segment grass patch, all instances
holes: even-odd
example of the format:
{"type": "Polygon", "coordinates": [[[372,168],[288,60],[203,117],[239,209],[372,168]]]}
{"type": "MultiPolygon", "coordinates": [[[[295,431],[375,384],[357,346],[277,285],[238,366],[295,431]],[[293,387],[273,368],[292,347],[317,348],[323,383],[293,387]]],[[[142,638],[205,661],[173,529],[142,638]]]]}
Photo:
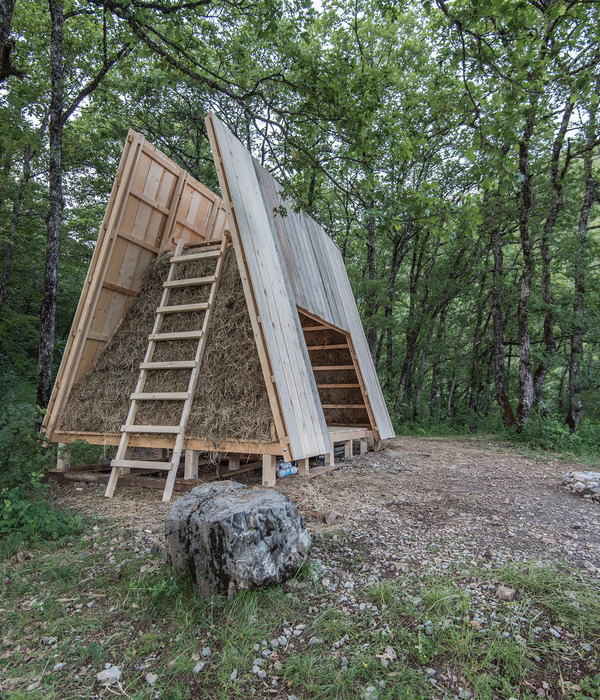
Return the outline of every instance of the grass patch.
{"type": "Polygon", "coordinates": [[[106,693],[95,678],[107,663],[119,665],[122,675],[115,692],[135,698],[211,698],[286,697],[292,693],[299,698],[408,698],[454,697],[463,688],[479,698],[533,698],[545,682],[550,696],[579,699],[600,697],[600,612],[599,583],[565,565],[512,564],[491,571],[470,568],[468,574],[433,577],[410,575],[350,591],[343,587],[344,580],[329,573],[330,586],[321,585],[319,561],[312,561],[292,582],[261,591],[244,591],[233,600],[199,598],[190,584],[175,578],[158,555],[149,555],[153,538],[143,531],[124,532],[108,522],[95,529],[87,527],[79,541],[67,541],[54,548],[23,548],[3,560],[0,584],[0,695],[4,697],[93,698],[106,693]],[[499,582],[518,590],[514,602],[501,602],[495,594],[499,582]]]}

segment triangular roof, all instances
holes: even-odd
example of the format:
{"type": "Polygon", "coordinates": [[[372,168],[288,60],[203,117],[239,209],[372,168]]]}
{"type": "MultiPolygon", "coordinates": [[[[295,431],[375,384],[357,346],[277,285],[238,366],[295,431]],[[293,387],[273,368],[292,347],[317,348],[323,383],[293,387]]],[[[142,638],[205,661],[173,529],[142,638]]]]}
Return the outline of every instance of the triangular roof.
{"type": "Polygon", "coordinates": [[[258,343],[262,345],[270,366],[270,380],[274,389],[293,457],[297,459],[330,451],[331,447],[324,415],[298,315],[298,308],[347,334],[361,373],[365,396],[381,439],[393,437],[394,433],[340,251],[320,226],[305,213],[296,213],[280,194],[281,189],[275,180],[213,114],[207,117],[208,131],[223,196],[228,212],[230,226],[247,298],[255,307],[258,322],[255,331],[258,343]],[[282,216],[281,207],[285,208],[287,215],[282,216]]]}

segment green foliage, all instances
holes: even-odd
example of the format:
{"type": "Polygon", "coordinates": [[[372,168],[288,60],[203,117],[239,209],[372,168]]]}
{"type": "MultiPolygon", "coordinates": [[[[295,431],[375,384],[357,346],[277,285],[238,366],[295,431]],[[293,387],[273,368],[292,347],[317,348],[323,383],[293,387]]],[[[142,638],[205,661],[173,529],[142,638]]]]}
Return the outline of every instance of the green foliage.
{"type": "Polygon", "coordinates": [[[38,411],[28,404],[9,404],[0,416],[0,452],[2,459],[0,466],[0,535],[4,540],[4,547],[9,551],[27,541],[39,541],[45,539],[58,540],[73,535],[81,529],[82,521],[68,512],[55,508],[47,497],[47,486],[41,482],[44,472],[54,464],[57,451],[48,447],[35,427],[35,421],[40,418],[38,411]]]}
{"type": "Polygon", "coordinates": [[[10,551],[26,542],[38,543],[42,540],[60,541],[80,532],[83,526],[83,520],[70,512],[56,508],[47,498],[47,486],[40,481],[41,474],[31,473],[29,483],[0,490],[0,537],[4,538],[3,549],[10,551]]]}
{"type": "Polygon", "coordinates": [[[552,452],[565,453],[588,459],[597,460],[600,453],[600,423],[583,420],[575,433],[571,432],[564,422],[553,416],[542,416],[536,411],[521,431],[511,430],[506,433],[507,437],[517,444],[522,444],[537,450],[552,452]]]}
{"type": "Polygon", "coordinates": [[[30,404],[9,403],[0,414],[0,489],[11,489],[15,487],[23,487],[28,488],[31,484],[33,475],[42,475],[45,471],[53,466],[56,459],[56,450],[48,446],[36,428],[36,422],[41,420],[40,412],[30,404]]]}

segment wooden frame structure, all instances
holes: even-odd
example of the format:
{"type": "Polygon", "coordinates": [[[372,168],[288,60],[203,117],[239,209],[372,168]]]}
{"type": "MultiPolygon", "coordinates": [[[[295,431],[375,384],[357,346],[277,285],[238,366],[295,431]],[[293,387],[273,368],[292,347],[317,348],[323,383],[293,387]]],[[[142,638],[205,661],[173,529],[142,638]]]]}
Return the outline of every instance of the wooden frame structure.
{"type": "MultiPolygon", "coordinates": [[[[333,443],[344,442],[348,455],[353,439],[361,439],[361,451],[368,436],[378,442],[394,434],[339,248],[307,214],[294,212],[282,196],[279,185],[214,115],[208,115],[207,128],[224,201],[130,130],[44,423],[47,436],[54,442],[69,443],[81,438],[93,444],[118,445],[120,434],[58,431],[56,425],[73,389],[79,384],[117,328],[133,296],[137,293],[145,266],[164,251],[231,236],[273,416],[274,442],[226,440],[216,445],[196,435],[185,434],[186,476],[193,475],[194,451],[218,451],[230,454],[233,465],[238,454],[263,454],[263,484],[274,485],[276,457],[299,461],[301,474],[308,474],[308,458],[326,454],[326,463],[333,464],[333,443]],[[334,378],[339,374],[351,378],[341,382],[334,378]],[[325,402],[323,395],[334,396],[325,402]]],[[[161,435],[131,435],[129,446],[172,447],[161,435]]]]}

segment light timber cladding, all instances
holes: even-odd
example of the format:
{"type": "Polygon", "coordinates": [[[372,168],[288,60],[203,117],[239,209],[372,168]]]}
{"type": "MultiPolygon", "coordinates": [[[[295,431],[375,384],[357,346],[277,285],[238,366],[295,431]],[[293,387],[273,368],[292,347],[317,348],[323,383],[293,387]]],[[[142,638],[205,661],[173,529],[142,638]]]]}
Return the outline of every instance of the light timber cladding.
{"type": "Polygon", "coordinates": [[[273,226],[273,216],[265,208],[252,157],[239,141],[215,118],[207,123],[222,190],[230,207],[232,236],[238,262],[243,261],[248,273],[245,289],[247,299],[251,297],[255,301],[260,336],[268,356],[271,376],[266,376],[267,383],[271,382],[276,391],[291,458],[298,459],[328,452],[332,449],[312,370],[303,337],[295,302],[287,277],[287,270],[273,226]]]}
{"type": "Polygon", "coordinates": [[[306,345],[299,326],[298,309],[347,334],[352,357],[357,366],[360,383],[367,409],[380,438],[393,438],[394,433],[340,251],[319,225],[304,213],[296,213],[280,194],[281,188],[271,175],[255,161],[246,148],[211,114],[207,119],[208,130],[223,195],[228,206],[234,244],[238,258],[246,261],[248,270],[247,293],[255,297],[267,354],[271,362],[273,379],[294,458],[298,459],[331,451],[323,410],[306,345]]]}
{"type": "Polygon", "coordinates": [[[191,243],[222,238],[226,222],[226,214],[222,200],[147,142],[140,134],[130,130],[125,146],[92,259],[45,418],[46,434],[50,438],[71,391],[92,367],[95,360],[112,336],[133,297],[139,289],[142,275],[149,262],[163,252],[174,249],[177,240],[191,243]]]}

